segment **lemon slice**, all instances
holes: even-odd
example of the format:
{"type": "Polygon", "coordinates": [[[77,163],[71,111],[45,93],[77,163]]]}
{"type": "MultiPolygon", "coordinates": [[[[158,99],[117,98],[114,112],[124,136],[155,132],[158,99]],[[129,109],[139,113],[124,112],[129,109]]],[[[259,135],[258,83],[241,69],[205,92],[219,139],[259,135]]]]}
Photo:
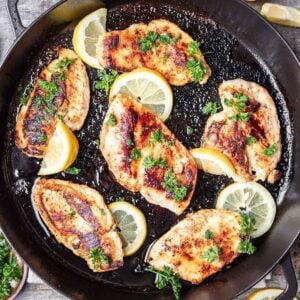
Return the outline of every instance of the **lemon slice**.
{"type": "MultiPolygon", "coordinates": [[[[275,300],[283,291],[282,289],[276,288],[266,288],[264,289],[260,289],[250,294],[246,299],[247,300],[275,300]]],[[[292,299],[297,300],[297,298],[294,298],[292,299]]]]}
{"type": "Polygon", "coordinates": [[[136,99],[142,104],[150,109],[154,112],[159,116],[161,120],[165,121],[169,116],[172,110],[173,104],[173,94],[170,86],[164,77],[158,72],[150,69],[144,68],[140,68],[131,72],[123,74],[116,79],[111,88],[109,97],[111,102],[115,94],[122,93],[128,95],[136,99]]]}
{"type": "Polygon", "coordinates": [[[144,243],[147,233],[147,227],[146,220],[142,212],[138,208],[131,204],[127,202],[123,201],[113,202],[108,206],[112,213],[114,217],[116,224],[120,231],[119,234],[123,244],[124,255],[127,256],[133,255],[142,245],[144,243]]]}
{"type": "Polygon", "coordinates": [[[251,215],[256,220],[254,225],[255,229],[253,233],[251,234],[252,238],[256,238],[262,235],[268,231],[271,227],[273,223],[275,217],[276,211],[276,205],[274,200],[272,196],[266,188],[259,184],[255,182],[249,182],[245,183],[234,183],[228,186],[219,194],[216,204],[216,208],[221,209],[226,209],[234,211],[241,212],[251,215]]]}
{"type": "Polygon", "coordinates": [[[233,178],[235,177],[235,169],[228,157],[219,151],[214,149],[202,148],[195,148],[190,151],[196,162],[199,169],[203,170],[205,172],[217,175],[226,175],[233,178]]]}
{"type": "Polygon", "coordinates": [[[47,150],[41,165],[38,175],[49,175],[58,173],[68,168],[75,160],[78,154],[79,148],[79,144],[77,139],[73,133],[62,121],[58,120],[54,133],[50,139],[48,145],[47,150]]]}
{"type": "Polygon", "coordinates": [[[100,65],[96,56],[97,48],[97,44],[101,35],[106,32],[106,23],[107,9],[103,8],[97,10],[83,18],[76,26],[73,35],[73,42],[74,50],[83,61],[94,68],[102,69],[104,68],[100,65]]]}
{"type": "Polygon", "coordinates": [[[262,6],[261,13],[261,14],[271,22],[278,24],[289,26],[291,26],[300,27],[300,10],[295,8],[290,7],[271,3],[266,3],[262,6]]]}

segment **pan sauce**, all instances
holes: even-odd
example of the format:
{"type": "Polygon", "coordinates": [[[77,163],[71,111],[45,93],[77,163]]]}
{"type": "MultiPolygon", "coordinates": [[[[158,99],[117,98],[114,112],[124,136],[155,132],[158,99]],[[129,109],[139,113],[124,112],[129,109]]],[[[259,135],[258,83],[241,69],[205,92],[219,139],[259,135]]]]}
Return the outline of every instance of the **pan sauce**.
{"type": "MultiPolygon", "coordinates": [[[[28,224],[34,239],[52,255],[55,259],[83,276],[108,283],[108,284],[142,292],[152,290],[156,290],[153,284],[153,275],[147,273],[143,274],[144,255],[149,245],[171,227],[177,220],[176,216],[163,208],[151,206],[137,193],[131,193],[116,183],[112,175],[108,171],[107,165],[98,149],[98,138],[103,120],[108,107],[108,100],[104,93],[97,91],[91,85],[91,102],[89,114],[82,130],[76,134],[80,144],[80,152],[74,165],[82,170],[76,177],[62,173],[51,177],[65,179],[85,184],[98,190],[104,197],[109,204],[118,197],[122,197],[138,206],[145,214],[148,224],[148,236],[143,246],[134,256],[126,258],[124,267],[116,271],[99,274],[93,273],[89,270],[84,261],[74,255],[62,245],[58,244],[53,237],[49,237],[37,220],[30,199],[31,189],[39,167],[40,160],[29,158],[19,152],[14,143],[14,135],[15,118],[19,101],[17,97],[11,108],[10,127],[7,133],[6,156],[8,175],[12,193],[21,214],[28,224]]],[[[193,13],[166,6],[158,5],[150,6],[144,5],[127,5],[116,7],[108,11],[107,30],[114,30],[123,29],[134,23],[141,21],[146,22],[156,18],[165,18],[177,24],[197,41],[201,42],[201,49],[214,74],[204,86],[192,83],[182,87],[172,87],[175,101],[171,117],[165,124],[188,149],[199,147],[201,143],[201,138],[207,118],[201,111],[206,102],[217,99],[219,101],[217,88],[223,80],[238,78],[254,81],[267,88],[276,103],[281,124],[283,151],[283,156],[278,168],[283,174],[282,179],[273,186],[263,183],[278,201],[282,198],[290,176],[291,154],[291,145],[288,141],[291,130],[285,101],[274,80],[263,64],[255,55],[251,53],[232,36],[211,20],[193,13]],[[193,134],[187,135],[187,125],[194,129],[193,134]]],[[[199,171],[198,179],[195,192],[190,206],[180,219],[187,213],[203,208],[213,207],[218,192],[232,181],[226,177],[209,175],[199,171]]],[[[23,86],[32,86],[35,76],[43,65],[47,64],[55,57],[57,46],[63,46],[72,48],[72,30],[69,29],[53,38],[37,56],[33,64],[30,60],[28,64],[31,68],[28,76],[24,77],[23,86]]],[[[88,67],[88,72],[91,83],[97,79],[97,71],[88,67]]]]}

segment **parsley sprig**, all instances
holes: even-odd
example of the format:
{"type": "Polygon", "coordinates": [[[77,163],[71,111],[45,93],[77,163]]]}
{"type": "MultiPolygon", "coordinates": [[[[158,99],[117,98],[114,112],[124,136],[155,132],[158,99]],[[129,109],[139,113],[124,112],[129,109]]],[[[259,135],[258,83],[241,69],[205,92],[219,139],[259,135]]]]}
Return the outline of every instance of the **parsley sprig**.
{"type": "Polygon", "coordinates": [[[237,122],[247,122],[250,118],[250,113],[244,111],[247,105],[248,97],[247,95],[240,93],[235,93],[232,99],[229,99],[225,98],[224,100],[224,104],[229,107],[232,107],[235,113],[234,115],[230,116],[229,117],[230,120],[237,122]]]}
{"type": "Polygon", "coordinates": [[[188,54],[193,55],[197,55],[200,48],[200,43],[196,41],[191,41],[193,42],[190,42],[188,47],[187,50],[188,54]]]}
{"type": "Polygon", "coordinates": [[[270,157],[274,155],[277,151],[277,146],[275,143],[271,145],[271,146],[264,149],[264,155],[270,157]]]}
{"type": "Polygon", "coordinates": [[[166,287],[169,283],[171,285],[175,299],[178,300],[180,299],[180,293],[181,287],[180,278],[179,274],[175,273],[170,267],[166,266],[164,266],[162,271],[157,270],[151,266],[150,266],[145,269],[145,270],[150,272],[156,274],[155,284],[158,289],[162,289],[166,287]]]}
{"type": "Polygon", "coordinates": [[[95,81],[94,87],[98,90],[104,90],[107,96],[113,83],[119,75],[119,74],[117,71],[113,70],[110,71],[105,69],[103,70],[98,71],[98,74],[99,80],[95,81]]]}
{"type": "Polygon", "coordinates": [[[67,168],[65,171],[64,169],[64,173],[71,175],[78,175],[80,173],[81,169],[76,167],[71,167],[67,168]]]}
{"type": "Polygon", "coordinates": [[[220,106],[217,102],[212,102],[211,100],[210,102],[206,103],[202,110],[202,112],[206,115],[211,115],[216,114],[219,110],[220,112],[221,107],[220,106]]]}
{"type": "Polygon", "coordinates": [[[248,136],[250,137],[247,137],[247,145],[251,146],[252,145],[257,141],[256,137],[252,136],[248,136]]]}
{"type": "Polygon", "coordinates": [[[214,245],[214,246],[205,251],[203,257],[205,259],[210,263],[218,263],[220,259],[219,260],[220,253],[221,255],[221,250],[218,246],[214,245]]]}
{"type": "Polygon", "coordinates": [[[161,168],[165,168],[166,166],[166,160],[162,158],[156,158],[156,159],[149,155],[150,156],[146,156],[143,161],[143,167],[144,165],[146,169],[150,169],[156,166],[159,166],[161,168]]]}
{"type": "Polygon", "coordinates": [[[23,272],[22,268],[19,265],[16,257],[13,253],[9,245],[2,234],[0,234],[0,299],[5,299],[11,295],[12,291],[12,280],[17,282],[22,278],[23,272]]]}
{"type": "Polygon", "coordinates": [[[189,58],[187,62],[186,68],[187,70],[190,74],[192,80],[195,81],[201,81],[206,73],[206,69],[202,66],[201,62],[197,60],[194,58],[189,58]]]}
{"type": "Polygon", "coordinates": [[[92,259],[92,263],[94,268],[97,269],[101,268],[102,265],[107,265],[109,264],[109,260],[108,256],[104,254],[103,250],[100,248],[98,248],[96,247],[91,249],[88,255],[88,258],[92,259]]]}
{"type": "Polygon", "coordinates": [[[241,223],[241,227],[240,231],[242,238],[239,245],[239,252],[242,253],[251,255],[255,252],[256,248],[252,243],[250,240],[251,240],[251,234],[255,229],[254,225],[255,223],[255,219],[251,216],[248,215],[244,213],[242,213],[241,215],[240,213],[241,223]]]}
{"type": "Polygon", "coordinates": [[[167,191],[171,193],[176,202],[180,202],[181,201],[186,197],[187,193],[187,188],[177,182],[175,175],[172,170],[173,169],[169,168],[164,178],[164,182],[162,183],[162,187],[167,191]]]}

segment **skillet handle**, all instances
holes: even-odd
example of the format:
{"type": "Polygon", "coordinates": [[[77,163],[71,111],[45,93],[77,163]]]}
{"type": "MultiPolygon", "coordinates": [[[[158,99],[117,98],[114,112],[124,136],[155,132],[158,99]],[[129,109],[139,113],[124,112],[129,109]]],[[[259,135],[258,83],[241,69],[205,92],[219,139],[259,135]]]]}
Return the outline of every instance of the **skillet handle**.
{"type": "Polygon", "coordinates": [[[298,286],[297,279],[295,273],[295,271],[292,264],[291,258],[291,254],[289,253],[281,260],[280,265],[282,266],[286,280],[286,287],[282,294],[281,294],[275,299],[280,300],[290,300],[296,297],[298,286]]]}
{"type": "Polygon", "coordinates": [[[15,36],[15,38],[18,38],[25,28],[23,25],[19,14],[17,5],[19,0],[6,0],[6,4],[10,20],[10,21],[12,25],[15,36]]]}

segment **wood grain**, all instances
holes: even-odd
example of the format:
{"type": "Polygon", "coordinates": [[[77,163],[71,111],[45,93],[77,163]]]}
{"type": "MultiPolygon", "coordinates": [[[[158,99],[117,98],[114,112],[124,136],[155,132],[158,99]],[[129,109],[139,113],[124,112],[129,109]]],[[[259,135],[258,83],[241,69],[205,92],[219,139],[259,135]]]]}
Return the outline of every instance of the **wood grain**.
{"type": "MultiPolygon", "coordinates": [[[[32,300],[49,299],[62,300],[67,298],[59,294],[46,284],[30,270],[27,284],[21,294],[15,299],[20,300],[32,300]]],[[[19,6],[20,13],[24,26],[29,26],[32,21],[58,1],[59,0],[19,0],[19,6]]],[[[10,0],[0,0],[0,52],[0,63],[2,62],[7,51],[14,41],[14,36],[9,21],[5,5],[5,2],[10,0]]],[[[275,28],[281,33],[291,46],[300,59],[300,28],[293,28],[275,25],[275,28]]],[[[278,265],[273,271],[272,274],[270,274],[254,288],[269,287],[285,287],[285,281],[281,269],[278,265]]],[[[298,273],[300,269],[300,239],[298,239],[291,251],[296,272],[298,273]]],[[[300,8],[300,0],[271,0],[271,2],[288,5],[300,8]]],[[[257,1],[253,2],[247,2],[250,6],[259,11],[262,5],[265,1],[257,1]]],[[[244,299],[249,292],[248,292],[237,299],[244,299]]]]}

